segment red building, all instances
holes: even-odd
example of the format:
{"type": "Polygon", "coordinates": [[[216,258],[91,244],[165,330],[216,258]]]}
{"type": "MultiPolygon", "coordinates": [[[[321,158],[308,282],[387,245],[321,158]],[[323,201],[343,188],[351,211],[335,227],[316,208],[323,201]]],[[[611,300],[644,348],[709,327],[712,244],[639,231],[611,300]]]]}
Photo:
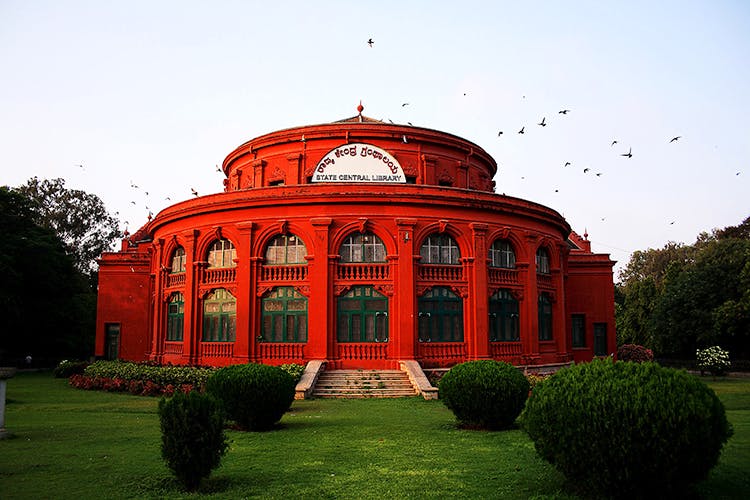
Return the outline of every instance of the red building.
{"type": "Polygon", "coordinates": [[[223,162],[224,192],[190,199],[166,208],[133,235],[127,235],[119,252],[105,253],[100,260],[96,356],[140,361],[217,366],[251,361],[276,364],[325,360],[330,368],[397,368],[400,361],[415,360],[425,367],[443,367],[468,360],[492,358],[520,365],[542,365],[584,360],[616,352],[612,266],[608,255],[592,253],[588,241],[574,233],[559,212],[533,202],[493,193],[497,163],[480,147],[457,136],[424,128],[389,124],[360,115],[332,123],[281,130],[248,141],[231,152],[223,162]]]}

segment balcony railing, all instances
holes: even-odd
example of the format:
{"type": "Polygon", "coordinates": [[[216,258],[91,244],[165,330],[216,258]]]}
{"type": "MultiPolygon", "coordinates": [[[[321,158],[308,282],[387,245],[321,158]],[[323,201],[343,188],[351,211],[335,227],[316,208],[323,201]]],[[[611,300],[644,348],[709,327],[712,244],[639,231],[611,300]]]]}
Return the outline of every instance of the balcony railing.
{"type": "Polygon", "coordinates": [[[522,347],[521,342],[491,342],[490,345],[491,356],[494,358],[500,358],[514,356],[518,356],[522,354],[522,347]]]}
{"type": "Polygon", "coordinates": [[[168,274],[166,276],[166,286],[167,288],[184,286],[186,279],[186,273],[182,273],[168,274]]]}
{"type": "Polygon", "coordinates": [[[420,280],[431,281],[461,281],[463,278],[463,267],[459,265],[446,265],[424,264],[418,266],[418,277],[420,280]]]}
{"type": "Polygon", "coordinates": [[[234,282],[236,278],[236,268],[217,268],[205,269],[202,282],[205,284],[221,284],[234,282]]]}
{"type": "Polygon", "coordinates": [[[489,282],[495,284],[518,284],[518,273],[517,269],[499,268],[490,267],[488,270],[488,274],[489,282]]]}
{"type": "Polygon", "coordinates": [[[183,349],[183,341],[171,342],[167,341],[169,342],[165,342],[164,349],[164,354],[173,355],[182,355],[183,349]]]}
{"type": "Polygon", "coordinates": [[[419,357],[427,361],[436,360],[444,361],[452,363],[462,361],[466,358],[467,354],[466,344],[462,342],[449,342],[429,343],[426,342],[418,344],[418,349],[419,357]]]}
{"type": "Polygon", "coordinates": [[[233,342],[200,342],[200,355],[206,357],[232,357],[234,344],[233,342]]]}
{"type": "Polygon", "coordinates": [[[364,280],[369,281],[388,280],[390,266],[386,263],[348,263],[337,265],[337,278],[341,280],[348,280],[355,281],[364,280]]]}
{"type": "Polygon", "coordinates": [[[387,359],[388,355],[388,343],[339,343],[337,352],[340,359],[345,360],[353,359],[362,360],[370,360],[387,359]]]}
{"type": "Polygon", "coordinates": [[[261,281],[282,281],[297,282],[307,280],[308,270],[307,265],[265,265],[261,267],[261,281]]]}

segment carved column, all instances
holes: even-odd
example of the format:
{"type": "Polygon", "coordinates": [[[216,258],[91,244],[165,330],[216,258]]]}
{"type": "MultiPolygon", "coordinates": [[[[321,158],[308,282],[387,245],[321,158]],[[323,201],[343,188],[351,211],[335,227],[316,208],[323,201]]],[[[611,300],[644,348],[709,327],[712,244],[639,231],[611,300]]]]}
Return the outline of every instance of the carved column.
{"type": "Polygon", "coordinates": [[[308,329],[307,358],[321,360],[330,359],[332,353],[328,351],[332,342],[333,328],[331,323],[333,318],[332,305],[332,292],[331,267],[329,263],[329,230],[333,220],[329,218],[314,218],[310,220],[314,230],[314,240],[312,244],[312,254],[308,259],[310,291],[310,297],[308,307],[308,329]]]}
{"type": "Polygon", "coordinates": [[[471,223],[469,225],[473,233],[473,248],[474,260],[469,275],[469,328],[467,338],[469,359],[483,359],[490,358],[489,341],[489,312],[488,279],[487,250],[486,237],[488,226],[483,223],[471,223]]]}
{"type": "Polygon", "coordinates": [[[397,246],[398,250],[396,268],[394,302],[392,309],[395,320],[390,325],[393,330],[391,335],[394,357],[400,360],[408,360],[415,359],[416,353],[416,338],[417,332],[416,317],[417,305],[415,281],[414,240],[414,229],[417,223],[417,219],[396,219],[397,231],[397,246]]]}
{"type": "Polygon", "coordinates": [[[246,221],[236,225],[240,235],[237,251],[236,287],[237,293],[236,299],[237,303],[236,315],[237,327],[233,356],[237,362],[246,363],[252,358],[255,344],[255,325],[257,325],[255,286],[253,273],[254,267],[252,263],[253,232],[254,222],[246,221]]]}
{"type": "Polygon", "coordinates": [[[163,267],[163,255],[164,239],[159,239],[153,244],[154,250],[154,256],[152,260],[152,268],[155,268],[154,272],[155,278],[153,300],[151,307],[152,311],[151,334],[151,348],[148,358],[158,363],[162,362],[164,351],[165,322],[164,317],[165,304],[163,294],[164,284],[168,268],[163,267]]]}
{"type": "Polygon", "coordinates": [[[539,350],[538,297],[536,263],[537,235],[527,234],[526,238],[527,242],[526,254],[528,261],[524,263],[517,263],[520,277],[524,285],[524,301],[519,305],[521,316],[520,323],[522,347],[522,363],[527,364],[535,364],[540,360],[539,350]]]}
{"type": "Polygon", "coordinates": [[[185,249],[186,255],[186,274],[185,291],[184,318],[183,350],[182,361],[188,364],[193,364],[197,362],[197,341],[196,337],[200,334],[201,329],[199,323],[201,315],[199,308],[198,288],[199,282],[197,261],[200,260],[196,254],[197,239],[199,234],[197,230],[187,232],[183,236],[186,243],[185,249]]]}

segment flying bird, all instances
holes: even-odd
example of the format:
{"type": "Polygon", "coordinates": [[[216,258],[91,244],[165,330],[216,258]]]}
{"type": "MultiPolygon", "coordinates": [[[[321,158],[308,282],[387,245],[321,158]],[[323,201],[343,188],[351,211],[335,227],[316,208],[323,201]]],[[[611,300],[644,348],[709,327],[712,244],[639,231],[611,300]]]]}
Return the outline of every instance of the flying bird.
{"type": "Polygon", "coordinates": [[[190,188],[192,195],[197,196],[198,196],[198,192],[193,188],[190,188]]]}
{"type": "Polygon", "coordinates": [[[583,172],[586,173],[591,169],[587,167],[585,168],[584,168],[583,172]]]}
{"type": "Polygon", "coordinates": [[[539,123],[537,124],[543,127],[547,126],[546,125],[545,120],[547,118],[543,117],[542,121],[539,123]]]}
{"type": "Polygon", "coordinates": [[[518,132],[518,134],[524,134],[525,132],[525,126],[521,128],[518,132]]]}
{"type": "Polygon", "coordinates": [[[503,135],[503,131],[499,131],[498,133],[498,137],[499,136],[503,135]]]}
{"type": "Polygon", "coordinates": [[[409,104],[407,101],[406,103],[402,103],[402,105],[400,106],[404,107],[409,105],[409,104]]]}
{"type": "Polygon", "coordinates": [[[129,202],[134,205],[136,205],[136,202],[134,201],[129,202]]]}
{"type": "Polygon", "coordinates": [[[563,114],[564,115],[571,111],[568,109],[564,109],[557,112],[560,114],[563,114]]]}
{"type": "Polygon", "coordinates": [[[598,177],[602,176],[602,173],[600,172],[596,173],[595,175],[598,177]]]}
{"type": "Polygon", "coordinates": [[[669,142],[670,143],[678,141],[681,137],[682,136],[676,136],[672,138],[669,142]]]}
{"type": "MultiPolygon", "coordinates": [[[[217,172],[221,172],[221,168],[217,165],[219,164],[216,164],[215,168],[217,172]]],[[[303,137],[304,139],[304,136],[303,137]]]]}
{"type": "Polygon", "coordinates": [[[132,180],[130,182],[130,187],[136,189],[138,189],[138,186],[134,184],[132,180]]]}
{"type": "Polygon", "coordinates": [[[620,155],[626,157],[631,158],[632,156],[632,148],[629,148],[629,149],[628,153],[624,153],[620,155]]]}
{"type": "Polygon", "coordinates": [[[611,144],[611,147],[618,143],[618,141],[617,140],[613,140],[611,144]]]}
{"type": "Polygon", "coordinates": [[[570,166],[571,164],[571,162],[566,162],[564,165],[564,167],[570,166]]]}
{"type": "Polygon", "coordinates": [[[367,42],[370,48],[372,48],[374,44],[374,42],[372,38],[369,38],[367,42]]]}
{"type": "Polygon", "coordinates": [[[166,202],[167,201],[171,201],[171,199],[168,195],[167,197],[165,197],[166,202]]]}
{"type": "Polygon", "coordinates": [[[82,164],[76,164],[75,166],[79,167],[80,169],[85,170],[84,165],[82,164]]]}

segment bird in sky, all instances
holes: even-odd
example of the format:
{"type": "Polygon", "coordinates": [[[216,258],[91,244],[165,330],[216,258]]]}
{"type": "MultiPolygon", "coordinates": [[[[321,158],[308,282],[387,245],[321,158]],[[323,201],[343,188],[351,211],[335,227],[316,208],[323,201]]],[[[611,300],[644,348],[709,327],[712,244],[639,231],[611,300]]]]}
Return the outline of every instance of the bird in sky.
{"type": "Polygon", "coordinates": [[[134,201],[129,202],[134,205],[136,205],[136,202],[134,201]]]}
{"type": "Polygon", "coordinates": [[[374,42],[372,38],[369,38],[367,42],[370,48],[372,48],[374,44],[374,42]]]}
{"type": "Polygon", "coordinates": [[[734,175],[739,176],[741,172],[736,172],[736,174],[734,175]]]}
{"type": "Polygon", "coordinates": [[[80,169],[85,170],[84,166],[81,162],[81,164],[76,164],[75,166],[79,167],[80,169]]]}
{"type": "Polygon", "coordinates": [[[583,172],[586,173],[591,169],[587,167],[585,168],[584,168],[583,172]]]}
{"type": "Polygon", "coordinates": [[[521,128],[518,132],[518,134],[524,134],[525,132],[525,126],[521,128]]]}
{"type": "Polygon", "coordinates": [[[559,191],[559,189],[555,189],[555,193],[558,193],[559,191]]]}
{"type": "Polygon", "coordinates": [[[503,135],[503,131],[499,131],[498,133],[498,137],[499,136],[503,135]]]}
{"type": "Polygon", "coordinates": [[[409,105],[409,103],[407,102],[404,103],[403,102],[401,106],[404,107],[409,105]]]}
{"type": "Polygon", "coordinates": [[[602,173],[600,172],[596,173],[595,175],[598,177],[602,176],[602,173]]]}
{"type": "Polygon", "coordinates": [[[564,167],[570,166],[571,164],[571,162],[565,162],[564,167]]]}
{"type": "Polygon", "coordinates": [[[546,125],[545,120],[547,118],[543,117],[542,121],[539,123],[537,124],[543,127],[547,126],[546,125]]]}
{"type": "Polygon", "coordinates": [[[571,111],[568,109],[564,109],[557,112],[560,114],[563,114],[564,115],[571,111]]]}
{"type": "Polygon", "coordinates": [[[673,225],[675,224],[675,221],[672,221],[668,224],[673,225]]]}
{"type": "Polygon", "coordinates": [[[413,124],[412,123],[407,121],[407,124],[411,126],[413,126],[413,124]]]}
{"type": "Polygon", "coordinates": [[[136,189],[138,189],[138,186],[134,184],[132,180],[130,182],[130,187],[136,189]]]}
{"type": "Polygon", "coordinates": [[[171,199],[168,195],[166,198],[165,196],[165,201],[171,201],[171,199]]]}
{"type": "Polygon", "coordinates": [[[682,136],[676,136],[672,138],[669,142],[670,143],[678,141],[681,137],[682,136]]]}
{"type": "Polygon", "coordinates": [[[626,157],[631,158],[632,156],[632,148],[629,148],[629,149],[628,153],[624,153],[620,155],[626,157]]]}
{"type": "Polygon", "coordinates": [[[198,196],[198,192],[193,188],[190,188],[192,195],[197,196],[198,196]]]}
{"type": "MultiPolygon", "coordinates": [[[[220,168],[217,163],[215,167],[215,168],[217,172],[221,172],[221,168],[220,168]]],[[[303,136],[303,142],[304,140],[304,134],[303,136]]]]}
{"type": "Polygon", "coordinates": [[[617,140],[613,140],[611,143],[611,147],[618,143],[618,141],[617,140]]]}

